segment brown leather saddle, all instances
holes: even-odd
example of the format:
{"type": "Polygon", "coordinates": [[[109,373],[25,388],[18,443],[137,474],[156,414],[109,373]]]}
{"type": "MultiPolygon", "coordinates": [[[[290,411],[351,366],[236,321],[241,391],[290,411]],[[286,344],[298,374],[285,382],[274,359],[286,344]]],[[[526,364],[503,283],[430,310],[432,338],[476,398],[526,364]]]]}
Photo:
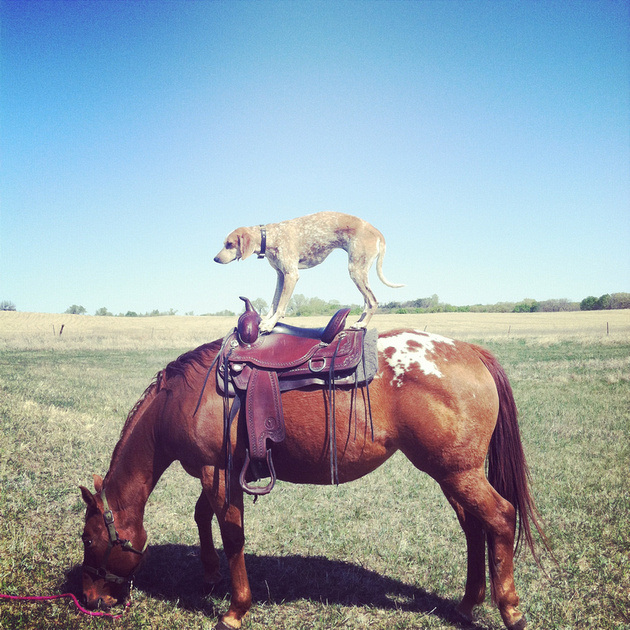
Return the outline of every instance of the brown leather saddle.
{"type": "Polygon", "coordinates": [[[244,464],[240,474],[240,484],[246,492],[256,495],[267,494],[273,488],[276,478],[271,451],[266,441],[281,442],[286,438],[281,397],[282,392],[309,386],[329,387],[334,398],[334,385],[366,383],[370,378],[364,369],[356,369],[364,366],[364,344],[365,330],[344,330],[350,308],[340,309],[324,328],[303,328],[278,323],[269,334],[259,334],[258,327],[260,317],[247,298],[242,298],[246,304],[246,311],[240,316],[237,327],[224,341],[217,369],[217,384],[224,397],[235,397],[231,411],[226,412],[226,436],[229,436],[229,426],[243,407],[249,443],[244,464]],[[265,486],[254,486],[250,483],[269,476],[270,482],[265,486]]]}

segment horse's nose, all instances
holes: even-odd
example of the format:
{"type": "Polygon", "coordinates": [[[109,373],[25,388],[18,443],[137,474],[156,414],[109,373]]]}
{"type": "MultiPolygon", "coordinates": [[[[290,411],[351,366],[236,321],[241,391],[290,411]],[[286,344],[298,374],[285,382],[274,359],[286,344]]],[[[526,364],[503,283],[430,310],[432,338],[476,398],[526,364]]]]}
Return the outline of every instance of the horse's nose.
{"type": "Polygon", "coordinates": [[[91,597],[84,593],[82,598],[84,603],[87,608],[91,610],[108,609],[109,607],[105,605],[102,597],[91,597]]]}

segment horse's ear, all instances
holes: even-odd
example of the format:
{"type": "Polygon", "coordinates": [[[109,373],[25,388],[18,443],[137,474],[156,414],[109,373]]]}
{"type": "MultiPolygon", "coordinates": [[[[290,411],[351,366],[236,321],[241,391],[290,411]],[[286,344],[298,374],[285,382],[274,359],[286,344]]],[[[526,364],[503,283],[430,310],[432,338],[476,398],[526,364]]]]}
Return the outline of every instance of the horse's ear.
{"type": "Polygon", "coordinates": [[[88,507],[96,507],[96,502],[91,492],[87,488],[83,486],[79,486],[84,501],[88,507]]]}
{"type": "Polygon", "coordinates": [[[254,253],[255,245],[254,241],[248,231],[243,230],[238,236],[239,242],[239,247],[241,255],[241,259],[243,260],[247,258],[254,253]]]}
{"type": "Polygon", "coordinates": [[[101,476],[94,474],[93,476],[94,482],[94,486],[97,493],[101,493],[103,485],[103,480],[101,476]]]}

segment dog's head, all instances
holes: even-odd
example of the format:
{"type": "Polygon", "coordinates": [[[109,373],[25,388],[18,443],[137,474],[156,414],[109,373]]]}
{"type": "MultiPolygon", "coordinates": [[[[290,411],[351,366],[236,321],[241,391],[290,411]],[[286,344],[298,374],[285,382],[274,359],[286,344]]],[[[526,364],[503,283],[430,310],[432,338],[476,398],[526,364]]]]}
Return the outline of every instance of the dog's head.
{"type": "Polygon", "coordinates": [[[225,241],[222,250],[215,256],[214,261],[221,264],[226,264],[239,259],[243,260],[253,254],[256,246],[255,240],[251,231],[247,228],[238,228],[228,235],[225,241]]]}

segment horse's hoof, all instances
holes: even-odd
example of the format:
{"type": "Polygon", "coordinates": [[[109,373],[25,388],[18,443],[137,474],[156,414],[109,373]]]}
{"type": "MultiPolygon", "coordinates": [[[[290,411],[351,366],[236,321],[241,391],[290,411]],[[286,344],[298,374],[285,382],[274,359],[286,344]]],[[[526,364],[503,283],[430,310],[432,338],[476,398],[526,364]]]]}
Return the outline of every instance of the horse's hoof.
{"type": "Polygon", "coordinates": [[[222,620],[219,620],[216,626],[215,625],[215,630],[238,630],[239,627],[240,629],[240,623],[239,626],[235,626],[229,625],[222,620]]]}
{"type": "Polygon", "coordinates": [[[220,571],[217,571],[204,577],[203,582],[203,586],[204,590],[210,591],[214,589],[217,585],[221,583],[222,579],[222,575],[220,571]]]}
{"type": "Polygon", "coordinates": [[[472,623],[474,619],[472,610],[473,609],[467,606],[463,607],[462,608],[461,604],[456,608],[456,611],[461,618],[468,623],[472,623]]]}
{"type": "Polygon", "coordinates": [[[523,615],[516,623],[508,627],[508,630],[525,630],[527,624],[526,619],[527,618],[523,615]]]}

